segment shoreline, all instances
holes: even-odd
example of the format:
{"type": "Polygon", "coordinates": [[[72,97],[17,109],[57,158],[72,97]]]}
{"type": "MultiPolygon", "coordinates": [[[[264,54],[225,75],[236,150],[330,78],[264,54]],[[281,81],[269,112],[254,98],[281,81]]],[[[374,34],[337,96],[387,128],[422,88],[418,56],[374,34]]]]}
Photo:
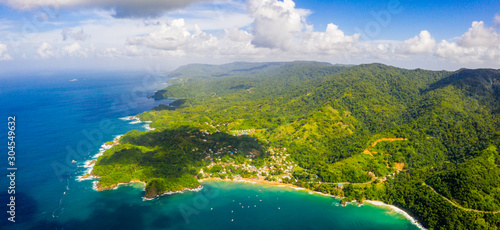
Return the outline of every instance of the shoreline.
{"type": "MultiPolygon", "coordinates": [[[[118,145],[121,138],[124,134],[120,134],[115,136],[112,141],[103,143],[98,151],[99,152],[94,155],[88,160],[87,160],[83,163],[85,164],[78,166],[81,167],[87,168],[83,175],[77,177],[76,181],[90,180],[94,180],[100,178],[92,174],[92,172],[93,168],[98,158],[103,155],[105,151],[111,148],[115,145],[118,145]]],[[[147,130],[145,131],[151,131],[156,129],[152,128],[151,128],[149,124],[153,122],[149,121],[141,121],[138,117],[134,116],[126,116],[128,117],[119,118],[120,120],[125,121],[132,121],[128,123],[131,124],[145,123],[146,124],[142,126],[147,130]]]]}
{"type": "Polygon", "coordinates": [[[127,186],[133,184],[142,184],[146,189],[146,182],[139,180],[133,179],[128,182],[124,183],[120,183],[110,186],[111,187],[101,188],[97,187],[97,185],[98,181],[93,181],[95,182],[93,186],[92,187],[94,190],[100,192],[108,190],[114,190],[118,189],[118,187],[125,185],[127,186]]]}
{"type": "Polygon", "coordinates": [[[386,207],[397,213],[401,214],[402,215],[407,219],[410,220],[413,225],[418,226],[416,227],[422,230],[426,230],[426,228],[419,222],[413,217],[405,211],[395,206],[387,204],[381,201],[367,200],[363,201],[366,202],[369,204],[381,207],[386,207]]]}

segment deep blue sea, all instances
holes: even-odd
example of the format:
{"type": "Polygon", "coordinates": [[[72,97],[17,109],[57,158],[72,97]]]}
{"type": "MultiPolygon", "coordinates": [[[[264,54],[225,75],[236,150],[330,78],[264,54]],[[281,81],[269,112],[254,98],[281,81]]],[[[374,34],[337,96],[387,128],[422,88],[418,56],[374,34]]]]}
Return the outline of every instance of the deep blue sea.
{"type": "Polygon", "coordinates": [[[143,189],[140,184],[122,186],[115,190],[97,192],[93,190],[91,180],[77,181],[77,177],[85,174],[83,164],[98,152],[101,145],[119,135],[135,129],[145,131],[144,123],[133,124],[120,118],[134,115],[151,109],[159,104],[169,104],[168,100],[154,100],[146,97],[166,86],[164,77],[150,76],[146,73],[90,73],[65,73],[39,74],[0,77],[0,146],[0,170],[3,175],[0,181],[0,229],[418,229],[400,214],[390,212],[386,209],[370,205],[339,207],[334,205],[339,201],[332,198],[292,189],[242,183],[208,182],[201,191],[165,196],[149,201],[142,201],[143,189]],[[8,222],[9,184],[8,171],[7,122],[8,116],[15,116],[15,153],[15,223],[8,222]]]}

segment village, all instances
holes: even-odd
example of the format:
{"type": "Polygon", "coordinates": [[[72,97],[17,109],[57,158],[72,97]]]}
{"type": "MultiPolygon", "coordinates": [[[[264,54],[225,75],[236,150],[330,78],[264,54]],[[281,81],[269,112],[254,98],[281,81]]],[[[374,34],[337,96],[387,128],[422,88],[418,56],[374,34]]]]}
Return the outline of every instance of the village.
{"type": "Polygon", "coordinates": [[[257,158],[259,154],[254,150],[249,151],[246,155],[235,155],[238,153],[238,149],[234,149],[234,152],[228,150],[233,146],[228,146],[218,149],[214,153],[213,149],[209,149],[209,155],[204,159],[211,162],[208,166],[201,169],[200,170],[198,175],[199,179],[206,178],[237,179],[244,179],[242,178],[280,182],[293,182],[289,180],[295,180],[292,175],[294,168],[298,166],[289,158],[290,154],[286,154],[286,148],[279,149],[269,148],[266,153],[271,156],[265,159],[257,158]],[[227,150],[230,154],[224,154],[227,150]]]}

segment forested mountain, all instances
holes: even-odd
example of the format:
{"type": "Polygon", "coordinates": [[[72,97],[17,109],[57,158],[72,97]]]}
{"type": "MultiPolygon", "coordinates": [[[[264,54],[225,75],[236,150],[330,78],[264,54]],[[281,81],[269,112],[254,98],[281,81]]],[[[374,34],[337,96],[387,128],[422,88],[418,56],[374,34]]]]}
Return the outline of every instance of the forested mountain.
{"type": "MultiPolygon", "coordinates": [[[[269,164],[277,152],[283,153],[286,162],[292,162],[293,168],[289,175],[283,176],[280,166],[274,163],[276,170],[266,178],[337,195],[343,195],[348,200],[376,199],[398,206],[410,212],[427,227],[435,229],[498,229],[500,225],[500,174],[499,170],[500,118],[500,71],[487,69],[448,71],[407,70],[379,64],[344,66],[313,62],[291,62],[287,63],[234,63],[220,66],[190,65],[182,67],[170,73],[173,78],[170,86],[157,92],[156,99],[164,97],[182,99],[175,108],[165,106],[139,115],[142,120],[150,120],[156,131],[144,132],[132,132],[124,136],[119,145],[106,152],[97,162],[94,173],[101,177],[99,184],[107,186],[136,179],[148,182],[147,195],[198,185],[195,177],[200,178],[200,171],[211,171],[210,164],[220,162],[246,163],[258,167],[269,164]],[[337,183],[348,183],[342,190],[337,188],[337,183]],[[214,154],[216,149],[228,150],[214,154]]],[[[226,178],[233,175],[258,176],[249,172],[227,169],[223,175],[218,169],[211,172],[226,178]]]]}

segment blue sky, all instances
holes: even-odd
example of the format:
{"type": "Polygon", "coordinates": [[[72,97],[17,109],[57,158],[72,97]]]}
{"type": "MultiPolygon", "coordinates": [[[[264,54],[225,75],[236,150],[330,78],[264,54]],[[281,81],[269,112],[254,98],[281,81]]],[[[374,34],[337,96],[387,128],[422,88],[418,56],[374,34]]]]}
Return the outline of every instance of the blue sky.
{"type": "Polygon", "coordinates": [[[267,0],[215,0],[211,1],[193,0],[142,0],[106,0],[102,1],[82,0],[15,0],[0,0],[0,71],[5,72],[52,70],[80,70],[89,68],[107,70],[142,70],[155,66],[167,71],[184,64],[196,62],[216,64],[237,61],[278,61],[307,60],[326,61],[331,63],[354,64],[378,62],[408,68],[441,69],[453,70],[461,68],[500,68],[500,1],[467,1],[387,0],[383,1],[267,0]]]}
{"type": "MultiPolygon", "coordinates": [[[[416,35],[422,30],[427,30],[433,34],[438,40],[461,36],[470,26],[472,21],[483,21],[489,25],[493,23],[493,17],[500,12],[500,1],[489,0],[481,1],[470,1],[458,0],[454,1],[446,0],[433,1],[427,0],[400,0],[395,2],[399,2],[403,10],[401,13],[393,15],[391,22],[380,34],[380,39],[394,39],[403,40],[416,35]]],[[[392,1],[346,1],[311,0],[313,1],[296,1],[296,7],[310,9],[314,12],[307,19],[319,29],[324,29],[329,22],[333,22],[337,24],[348,34],[354,33],[354,28],[360,28],[364,27],[366,23],[374,19],[370,12],[379,12],[388,9],[388,4],[392,1]]]]}

